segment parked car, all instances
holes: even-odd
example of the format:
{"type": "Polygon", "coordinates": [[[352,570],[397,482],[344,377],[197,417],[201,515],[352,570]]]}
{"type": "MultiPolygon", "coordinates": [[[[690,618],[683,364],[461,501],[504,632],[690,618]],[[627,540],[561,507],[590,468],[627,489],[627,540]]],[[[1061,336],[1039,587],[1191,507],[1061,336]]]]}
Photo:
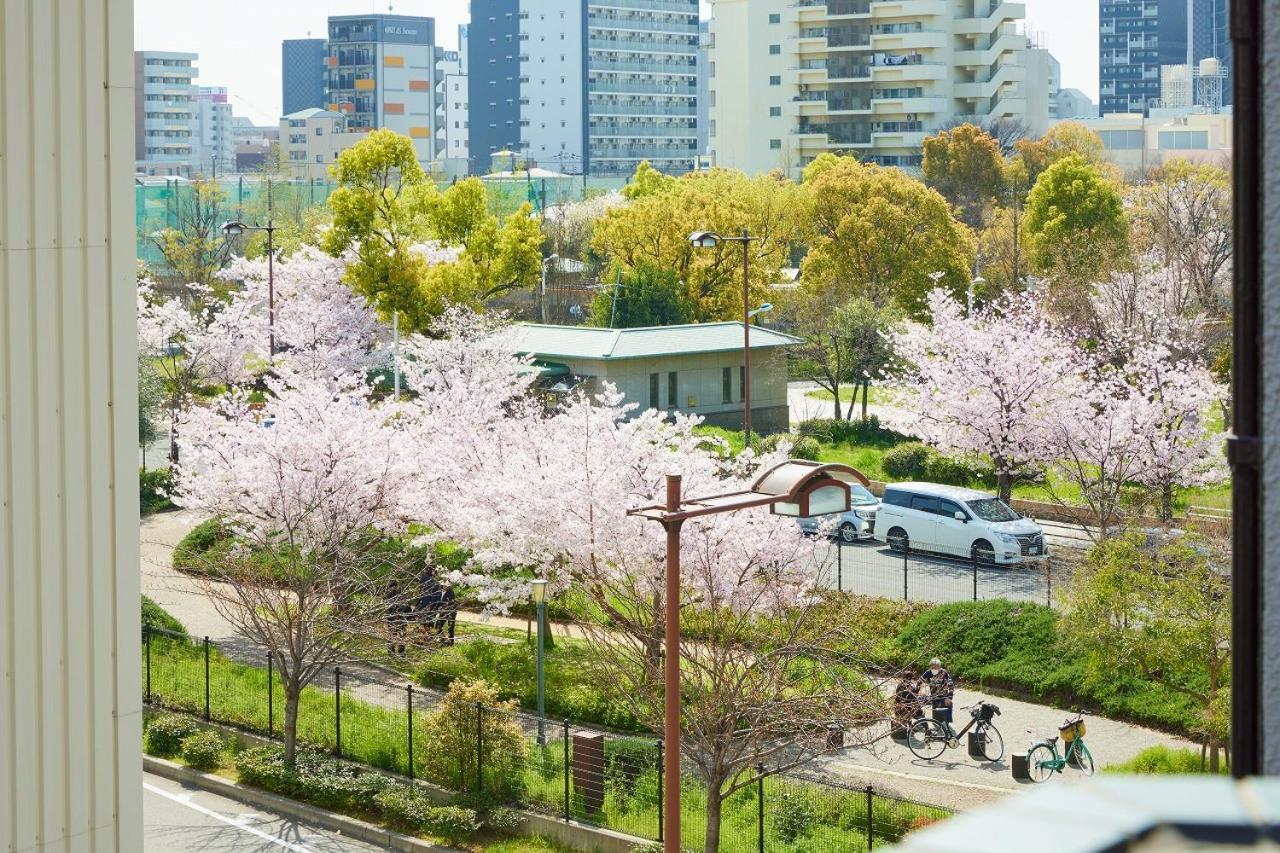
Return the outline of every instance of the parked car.
{"type": "Polygon", "coordinates": [[[1020,515],[995,496],[981,491],[938,484],[909,482],[886,486],[874,526],[874,538],[889,545],[895,553],[910,550],[925,551],[974,560],[981,563],[1007,565],[1045,556],[1048,552],[1042,529],[1033,521],[1020,515]]]}
{"type": "Polygon", "coordinates": [[[860,485],[850,484],[850,509],[846,512],[829,514],[796,519],[804,533],[816,534],[825,529],[829,530],[831,537],[845,543],[852,543],[862,540],[872,540],[875,521],[880,502],[872,493],[860,485]]]}

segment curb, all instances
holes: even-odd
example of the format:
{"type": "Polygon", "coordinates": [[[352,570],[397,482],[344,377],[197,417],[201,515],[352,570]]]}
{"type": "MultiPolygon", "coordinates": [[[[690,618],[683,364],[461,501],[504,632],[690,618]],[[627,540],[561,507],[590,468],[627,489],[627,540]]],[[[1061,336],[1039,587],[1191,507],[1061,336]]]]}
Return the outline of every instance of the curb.
{"type": "Polygon", "coordinates": [[[143,768],[146,772],[234,800],[241,803],[335,832],[360,841],[405,853],[458,853],[454,848],[443,847],[420,839],[398,833],[351,817],[317,808],[267,792],[245,786],[219,776],[198,771],[161,758],[143,755],[143,768]]]}

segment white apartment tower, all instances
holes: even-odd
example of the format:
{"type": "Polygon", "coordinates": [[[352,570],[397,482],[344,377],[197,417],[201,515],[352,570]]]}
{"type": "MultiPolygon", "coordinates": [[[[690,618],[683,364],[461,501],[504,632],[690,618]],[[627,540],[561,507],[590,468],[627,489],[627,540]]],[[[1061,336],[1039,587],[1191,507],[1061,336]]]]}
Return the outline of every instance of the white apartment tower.
{"type": "Polygon", "coordinates": [[[822,152],[839,152],[884,165],[918,168],[924,136],[956,121],[989,122],[1004,118],[1026,121],[1023,56],[1027,42],[1016,26],[1026,13],[1022,3],[997,0],[712,0],[709,111],[710,148],[715,164],[754,173],[780,169],[793,176],[822,152]]]}
{"type": "Polygon", "coordinates": [[[197,72],[197,53],[154,51],[136,51],[134,55],[135,141],[136,172],[143,175],[192,177],[200,170],[199,131],[196,101],[198,90],[193,80],[197,72]]]}
{"type": "Polygon", "coordinates": [[[233,171],[235,163],[235,143],[232,120],[232,109],[226,87],[199,86],[195,101],[195,112],[197,123],[197,171],[205,176],[214,177],[233,171]]]}

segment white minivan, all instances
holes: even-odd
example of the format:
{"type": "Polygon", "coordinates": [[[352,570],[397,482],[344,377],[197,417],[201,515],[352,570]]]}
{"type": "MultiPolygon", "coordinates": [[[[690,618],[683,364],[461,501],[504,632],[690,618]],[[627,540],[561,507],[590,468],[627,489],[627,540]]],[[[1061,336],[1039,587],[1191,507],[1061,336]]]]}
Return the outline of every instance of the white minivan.
{"type": "Polygon", "coordinates": [[[911,482],[886,485],[875,520],[874,538],[889,545],[894,552],[918,550],[965,558],[986,564],[1012,564],[1045,556],[1048,552],[1042,529],[1031,520],[1023,517],[994,495],[976,490],[937,484],[911,482]]]}

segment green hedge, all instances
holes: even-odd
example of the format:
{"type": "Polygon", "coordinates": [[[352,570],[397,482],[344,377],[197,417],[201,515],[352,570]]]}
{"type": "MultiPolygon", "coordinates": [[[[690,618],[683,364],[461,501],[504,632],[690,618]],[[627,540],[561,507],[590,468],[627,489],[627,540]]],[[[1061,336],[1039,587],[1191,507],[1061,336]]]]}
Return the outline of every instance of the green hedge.
{"type": "MultiPolygon", "coordinates": [[[[1106,767],[1103,772],[1121,774],[1162,774],[1181,775],[1207,773],[1207,760],[1202,765],[1201,752],[1189,749],[1177,749],[1161,745],[1157,745],[1145,749],[1127,761],[1106,767]]],[[[1228,772],[1224,762],[1221,773],[1228,772]]]]}
{"type": "Polygon", "coordinates": [[[795,428],[799,436],[810,436],[823,443],[830,444],[846,443],[882,447],[892,447],[907,441],[908,437],[882,426],[876,414],[864,419],[847,420],[828,418],[813,419],[802,422],[795,428]]]}
{"type": "Polygon", "coordinates": [[[999,600],[952,603],[929,608],[912,619],[886,648],[888,659],[899,665],[918,666],[936,655],[964,685],[980,690],[986,687],[1015,692],[1064,708],[1085,707],[1100,715],[1132,721],[1183,733],[1196,718],[1196,706],[1191,699],[1166,687],[1120,672],[1104,682],[1087,683],[1084,663],[1057,637],[1057,613],[1045,605],[999,600]]]}
{"type": "Polygon", "coordinates": [[[991,486],[995,480],[994,470],[988,464],[966,459],[947,456],[920,442],[908,442],[899,445],[886,452],[883,458],[883,467],[886,474],[896,480],[920,480],[960,486],[991,486]]]}
{"type": "Polygon", "coordinates": [[[139,468],[139,477],[140,513],[143,515],[173,509],[175,505],[171,502],[170,497],[174,487],[172,471],[169,467],[152,469],[139,468]]]}
{"type": "Polygon", "coordinates": [[[181,622],[166,611],[146,595],[141,596],[141,622],[144,628],[153,628],[170,631],[181,634],[186,633],[185,627],[181,622]]]}

